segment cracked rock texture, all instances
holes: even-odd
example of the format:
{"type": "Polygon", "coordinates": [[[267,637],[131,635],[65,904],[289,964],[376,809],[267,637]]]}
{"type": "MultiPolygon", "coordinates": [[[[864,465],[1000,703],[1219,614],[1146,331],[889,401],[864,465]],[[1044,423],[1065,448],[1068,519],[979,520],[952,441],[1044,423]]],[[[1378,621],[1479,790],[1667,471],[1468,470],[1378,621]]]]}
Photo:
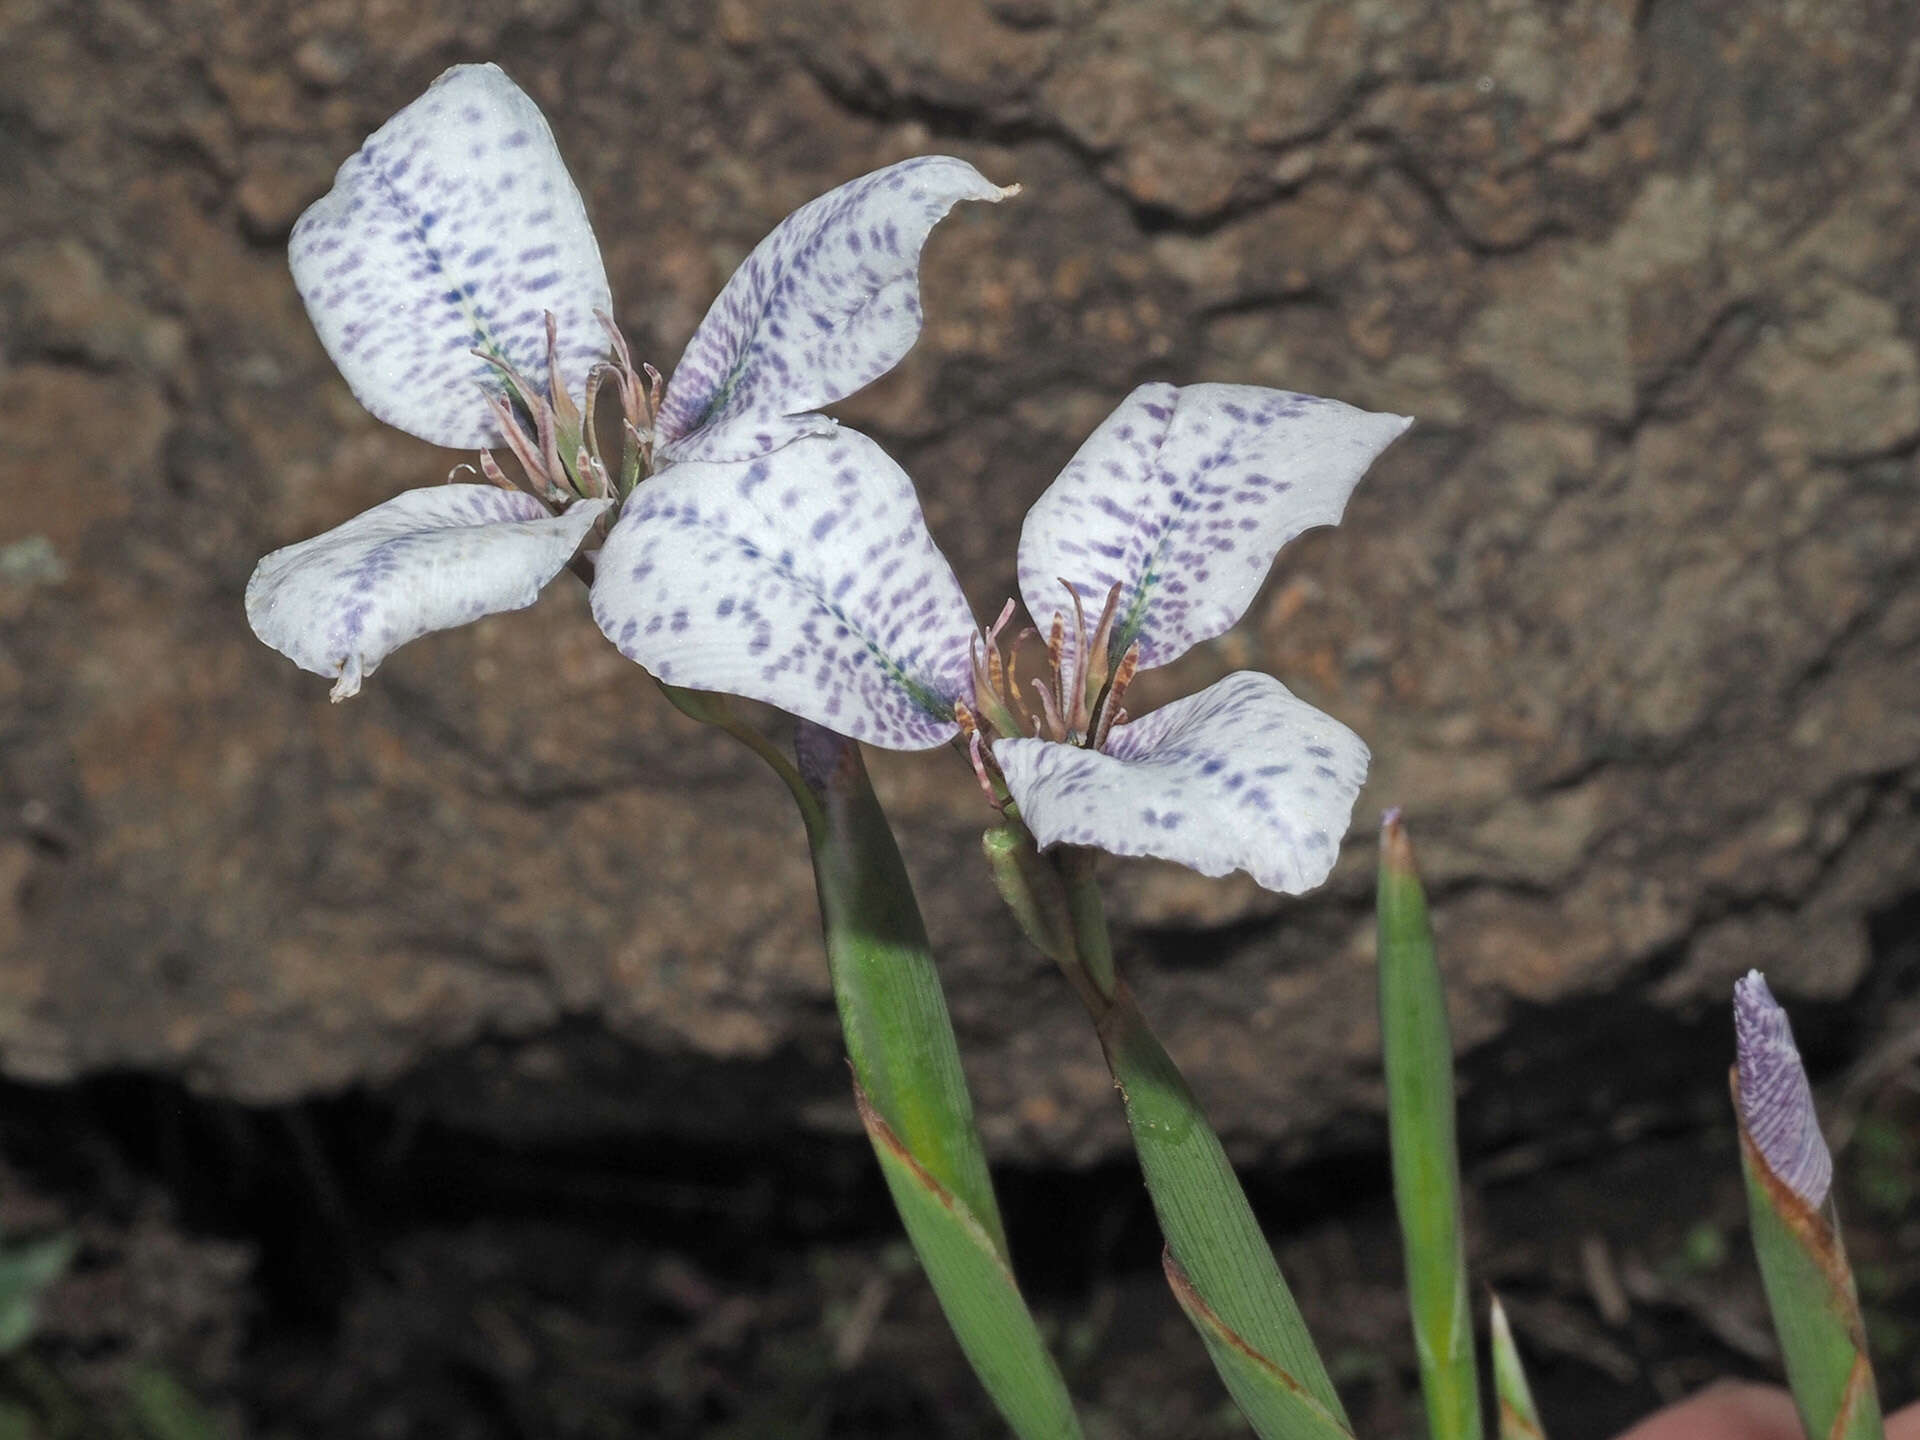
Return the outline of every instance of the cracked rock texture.
{"type": "MultiPolygon", "coordinates": [[[[1461,1041],[1499,1047],[1518,1017],[1607,994],[1692,1017],[1758,964],[1786,1000],[1845,1002],[1873,963],[1872,933],[1920,877],[1920,472],[1918,12],[1903,0],[1824,4],[991,0],[678,3],[14,0],[0,11],[0,1070],[36,1082],[137,1068],[250,1102],[397,1084],[433,1114],[510,1135],[853,1126],[801,835],[781,790],[733,746],[679,718],[591,627],[579,588],[561,584],[534,609],[408,646],[348,705],[252,639],[239,600],[254,560],[458,463],[362,414],[324,358],[285,273],[286,231],[361,138],[451,62],[498,58],[547,110],[596,221],[633,348],[666,369],[735,262],[788,208],[869,167],[942,149],[1027,188],[1017,203],[956,214],[929,246],[926,335],[899,372],[840,409],[901,456],[983,614],[1010,591],[1018,520],[1094,422],[1140,380],[1240,380],[1317,392],[1420,418],[1363,486],[1343,525],[1294,544],[1246,625],[1155,680],[1141,707],[1246,664],[1268,668],[1369,737],[1376,769],[1335,881],[1304,903],[1135,863],[1108,872],[1134,983],[1242,1156],[1297,1154],[1376,1104],[1367,830],[1383,804],[1406,805],[1435,893],[1461,1041]]],[[[1069,993],[997,915],[975,847],[983,812],[964,768],[943,753],[875,762],[923,889],[990,1138],[1003,1157],[1088,1162],[1124,1144],[1095,1045],[1069,993]]]]}

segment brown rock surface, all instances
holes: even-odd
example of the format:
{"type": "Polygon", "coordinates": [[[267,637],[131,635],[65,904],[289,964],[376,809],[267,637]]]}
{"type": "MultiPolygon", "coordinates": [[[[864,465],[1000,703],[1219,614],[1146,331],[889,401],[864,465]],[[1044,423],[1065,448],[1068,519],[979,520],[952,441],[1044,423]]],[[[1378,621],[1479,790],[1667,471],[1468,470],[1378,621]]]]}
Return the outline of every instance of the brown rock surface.
{"type": "MultiPolygon", "coordinates": [[[[253,561],[457,462],[364,416],[328,366],[285,275],[284,231],[362,137],[450,62],[495,57],[544,105],[589,202],[635,351],[666,367],[735,262],[787,208],[873,165],[941,148],[1027,187],[1017,204],[956,215],[929,247],[926,336],[898,374],[843,406],[918,475],[933,525],[984,611],[1009,590],[1019,517],[1096,420],[1138,380],[1235,379],[1321,392],[1422,420],[1364,485],[1343,526],[1295,544],[1248,623],[1166,676],[1155,699],[1244,663],[1268,667],[1369,737],[1376,770],[1335,882],[1304,903],[1144,865],[1110,870],[1135,984],[1241,1152],[1288,1154],[1375,1103],[1366,827],[1384,803],[1407,805],[1436,889],[1463,1042],[1496,1043],[1512,1017],[1606,992],[1693,1014],[1756,963],[1786,997],[1846,998],[1873,959],[1867,926],[1920,884],[1920,533],[1916,11],[1897,0],[1815,6],[1326,4],[1033,0],[923,7],[835,3],[255,3],[20,0],[0,13],[0,1071],[41,1081],[134,1067],[255,1102],[405,1081],[436,1111],[499,1132],[852,1126],[801,836],[774,781],[669,710],[589,624],[579,591],[404,650],[347,706],[250,637],[239,599],[253,561]]],[[[982,813],[967,777],[942,754],[878,762],[935,929],[988,1131],[1001,1155],[1085,1162],[1123,1144],[1097,1053],[1069,994],[995,913],[974,848],[982,813]]]]}

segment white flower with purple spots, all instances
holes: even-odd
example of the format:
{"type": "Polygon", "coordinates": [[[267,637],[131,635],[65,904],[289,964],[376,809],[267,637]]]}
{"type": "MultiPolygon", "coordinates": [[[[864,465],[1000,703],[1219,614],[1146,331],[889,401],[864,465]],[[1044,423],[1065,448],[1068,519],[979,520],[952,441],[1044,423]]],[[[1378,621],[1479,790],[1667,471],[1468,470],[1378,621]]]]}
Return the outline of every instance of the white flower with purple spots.
{"type": "Polygon", "coordinates": [[[998,200],[1009,194],[954,157],[918,157],[849,182],[788,215],[741,264],[697,329],[670,384],[635,369],[612,322],[610,289],[585,208],[540,110],[496,65],[456,66],[369,138],[295,225],[289,250],[294,279],[323,344],[358,398],[377,418],[439,445],[478,449],[485,483],[457,483],[406,492],[317,538],[269,554],[249,581],[245,607],[256,634],[304,668],[335,680],[333,699],[350,697],[392,650],[421,635],[526,605],[611,521],[617,534],[641,479],[686,465],[734,462],[785,474],[781,449],[802,435],[853,444],[819,408],[853,393],[897,364],[921,330],[917,262],[930,229],[960,200],[998,200]],[[603,387],[614,387],[623,413],[621,454],[603,459],[594,405],[603,387]],[[487,447],[512,449],[524,476],[510,482],[487,447]]]}
{"type": "Polygon", "coordinates": [[[595,617],[626,654],[670,682],[761,699],[854,738],[894,749],[925,749],[964,736],[983,777],[1010,798],[1040,845],[1073,844],[1175,860],[1211,876],[1242,868],[1270,889],[1297,894],[1326,879],[1367,770],[1368,750],[1355,734],[1263,674],[1241,672],[1134,721],[1120,706],[1137,668],[1164,665],[1239,621],[1282,546],[1309,527],[1337,523],[1360,476],[1411,421],[1304,395],[1245,386],[1140,387],[1099,427],[1027,515],[1018,553],[1019,584],[1030,615],[1052,614],[1044,678],[1021,681],[1019,643],[1007,654],[999,641],[1013,606],[982,636],[952,570],[931,539],[909,478],[870,440],[847,433],[794,440],[777,470],[763,461],[680,465],[640,490],[601,554],[595,617]]]}

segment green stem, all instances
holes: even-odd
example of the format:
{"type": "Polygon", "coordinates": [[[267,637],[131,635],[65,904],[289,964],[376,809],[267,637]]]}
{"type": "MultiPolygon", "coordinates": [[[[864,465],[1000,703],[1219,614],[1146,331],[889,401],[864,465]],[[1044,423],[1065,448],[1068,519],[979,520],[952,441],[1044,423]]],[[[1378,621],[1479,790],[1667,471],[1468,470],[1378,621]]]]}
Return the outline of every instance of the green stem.
{"type": "Polygon", "coordinates": [[[1080,967],[1097,994],[1108,1002],[1114,998],[1118,983],[1104,903],[1095,874],[1097,851],[1078,847],[1067,847],[1061,853],[1058,861],[1073,922],[1080,967]]]}
{"type": "Polygon", "coordinates": [[[1121,1097],[1144,1177],[1166,1242],[1166,1270],[1175,1295],[1201,1335],[1228,1389],[1259,1435],[1270,1440],[1334,1440],[1352,1433],[1343,1407],[1227,1155],[1197,1099],[1117,974],[1104,906],[1095,877],[1092,852],[1068,849],[1048,856],[1072,917],[1074,949],[1068,971],[1091,1014],[1121,1097]]]}

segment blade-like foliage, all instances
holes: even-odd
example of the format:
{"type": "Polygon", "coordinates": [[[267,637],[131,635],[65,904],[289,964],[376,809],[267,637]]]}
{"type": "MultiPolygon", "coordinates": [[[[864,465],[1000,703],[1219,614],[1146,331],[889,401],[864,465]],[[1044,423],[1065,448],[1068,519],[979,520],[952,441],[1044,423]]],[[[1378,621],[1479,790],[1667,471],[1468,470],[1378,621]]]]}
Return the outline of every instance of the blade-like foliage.
{"type": "Polygon", "coordinates": [[[1056,1440],[1081,1434],[1067,1391],[1013,1279],[1001,1223],[947,1008],[908,875],[853,741],[802,721],[797,737],[799,797],[811,844],[831,972],[862,1115],[910,1238],[960,1343],[990,1395],[1022,1440],[1056,1440]]]}
{"type": "Polygon", "coordinates": [[[1496,1295],[1490,1306],[1490,1347],[1492,1352],[1495,1392],[1499,1410],[1498,1440],[1545,1440],[1545,1435],[1504,1308],[1496,1295]]]}
{"type": "Polygon", "coordinates": [[[1431,1440],[1480,1440],[1481,1417],[1462,1228],[1454,1103],[1454,1072],[1444,995],[1425,900],[1407,833],[1395,811],[1383,821],[1377,896],[1379,998],[1395,1198],[1404,1245],[1409,1302],[1431,1440]]]}
{"type": "Polygon", "coordinates": [[[1183,1077],[1145,1021],[1123,982],[1098,1026],[1100,1037],[1124,1104],[1137,1154],[1167,1246],[1169,1275],[1177,1297],[1195,1323],[1232,1395],[1263,1440],[1323,1440],[1352,1433],[1341,1402],[1222,1146],[1183,1077]]]}

